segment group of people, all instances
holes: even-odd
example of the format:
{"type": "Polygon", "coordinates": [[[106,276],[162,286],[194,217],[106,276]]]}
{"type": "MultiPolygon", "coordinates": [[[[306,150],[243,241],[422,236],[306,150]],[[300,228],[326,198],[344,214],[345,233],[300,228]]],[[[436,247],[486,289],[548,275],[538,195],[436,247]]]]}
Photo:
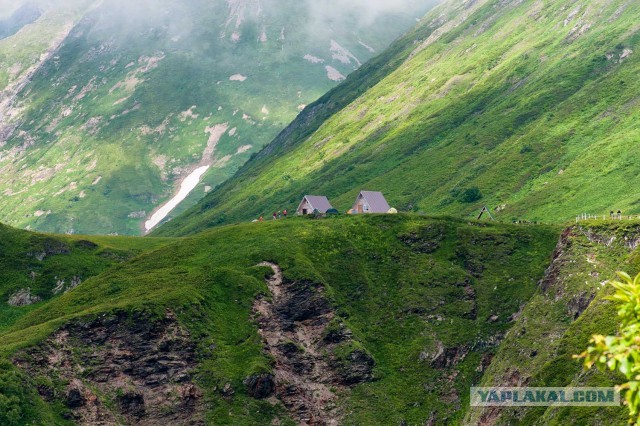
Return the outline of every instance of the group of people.
{"type": "Polygon", "coordinates": [[[622,219],[622,214],[621,210],[618,210],[617,213],[613,213],[615,212],[612,210],[610,212],[610,218],[613,219],[622,219]]]}
{"type": "MultiPolygon", "coordinates": [[[[285,209],[286,210],[274,212],[272,216],[272,219],[275,220],[283,218],[287,219],[287,210],[285,209]]],[[[263,216],[261,215],[258,220],[259,222],[263,222],[264,220],[263,216]]]]}

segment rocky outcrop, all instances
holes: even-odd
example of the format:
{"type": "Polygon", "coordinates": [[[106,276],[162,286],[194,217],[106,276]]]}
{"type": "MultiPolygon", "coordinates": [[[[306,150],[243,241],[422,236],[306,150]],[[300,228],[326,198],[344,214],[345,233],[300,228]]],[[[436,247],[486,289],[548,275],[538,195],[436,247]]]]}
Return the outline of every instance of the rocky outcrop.
{"type": "Polygon", "coordinates": [[[45,258],[58,255],[67,255],[71,253],[70,248],[64,242],[51,238],[47,238],[41,241],[34,241],[33,245],[39,248],[26,254],[30,257],[34,257],[39,261],[43,261],[45,258]]]}
{"type": "Polygon", "coordinates": [[[266,280],[273,299],[261,297],[254,303],[254,310],[266,351],[274,359],[273,374],[254,375],[247,378],[244,383],[249,394],[257,398],[263,398],[273,395],[283,403],[297,423],[304,425],[337,425],[342,417],[337,397],[350,389],[352,385],[373,380],[374,360],[368,352],[353,340],[351,331],[337,317],[326,296],[324,286],[312,282],[284,280],[279,266],[266,262],[259,265],[271,268],[274,273],[266,280]]]}
{"type": "Polygon", "coordinates": [[[204,424],[202,417],[203,410],[202,393],[193,381],[193,371],[196,366],[195,344],[191,341],[189,333],[179,325],[174,315],[169,311],[164,318],[154,319],[148,314],[140,313],[130,314],[122,312],[87,320],[78,320],[61,328],[39,346],[17,353],[13,362],[33,377],[44,379],[38,390],[42,398],[49,402],[63,403],[68,409],[68,418],[81,425],[108,424],[122,424],[153,425],[162,424],[183,425],[204,424]]]}
{"type": "Polygon", "coordinates": [[[31,288],[24,288],[26,289],[21,289],[12,295],[10,297],[7,303],[11,306],[17,307],[26,306],[39,302],[42,299],[38,296],[31,294],[31,288]]]}
{"type": "Polygon", "coordinates": [[[274,375],[265,373],[249,376],[244,380],[244,384],[247,388],[249,395],[255,398],[261,399],[270,397],[274,393],[275,389],[275,384],[274,375]]]}

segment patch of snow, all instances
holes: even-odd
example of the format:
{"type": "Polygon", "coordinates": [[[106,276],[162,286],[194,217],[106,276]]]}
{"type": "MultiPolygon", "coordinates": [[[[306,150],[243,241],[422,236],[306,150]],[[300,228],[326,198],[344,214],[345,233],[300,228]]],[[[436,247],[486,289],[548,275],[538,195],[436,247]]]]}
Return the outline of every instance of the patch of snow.
{"type": "Polygon", "coordinates": [[[326,66],[327,75],[330,80],[335,81],[342,81],[346,79],[347,78],[343,75],[336,69],[330,66],[326,66]]]}
{"type": "Polygon", "coordinates": [[[229,136],[235,136],[237,132],[237,128],[236,127],[232,128],[229,132],[229,136]]]}
{"type": "Polygon", "coordinates": [[[247,77],[241,74],[235,74],[229,77],[230,82],[231,81],[236,81],[243,82],[248,79],[247,78],[247,77]]]}
{"type": "Polygon", "coordinates": [[[331,40],[330,46],[330,50],[333,59],[345,64],[351,64],[351,60],[353,60],[359,68],[362,65],[358,58],[345,48],[343,47],[334,40],[331,40]]]}
{"type": "Polygon", "coordinates": [[[252,145],[246,145],[239,147],[236,154],[240,154],[244,153],[248,151],[252,148],[252,145]]]}
{"type": "Polygon", "coordinates": [[[97,179],[96,177],[92,183],[92,185],[96,185],[102,180],[102,176],[98,176],[97,179]]]}
{"type": "Polygon", "coordinates": [[[362,40],[359,40],[359,44],[372,53],[375,53],[375,49],[361,41],[362,40]]]}
{"type": "Polygon", "coordinates": [[[123,98],[122,98],[116,101],[111,105],[115,106],[121,104],[125,102],[129,99],[129,97],[125,97],[123,98]]]}
{"type": "Polygon", "coordinates": [[[209,170],[210,166],[206,165],[198,168],[195,170],[184,179],[181,184],[180,189],[176,195],[153,214],[150,219],[145,222],[145,230],[148,232],[156,226],[191,193],[199,183],[203,175],[209,170]]]}
{"type": "Polygon", "coordinates": [[[269,111],[266,106],[267,105],[264,105],[261,110],[262,114],[267,115],[269,115],[269,111]]]}
{"type": "Polygon", "coordinates": [[[209,134],[207,145],[203,153],[202,157],[202,161],[209,161],[213,156],[216,147],[220,139],[228,129],[228,122],[223,124],[219,124],[212,127],[206,127],[205,132],[209,134]]]}
{"type": "Polygon", "coordinates": [[[324,63],[325,61],[325,60],[314,56],[310,54],[306,54],[304,57],[304,59],[311,63],[315,64],[320,63],[324,63]]]}

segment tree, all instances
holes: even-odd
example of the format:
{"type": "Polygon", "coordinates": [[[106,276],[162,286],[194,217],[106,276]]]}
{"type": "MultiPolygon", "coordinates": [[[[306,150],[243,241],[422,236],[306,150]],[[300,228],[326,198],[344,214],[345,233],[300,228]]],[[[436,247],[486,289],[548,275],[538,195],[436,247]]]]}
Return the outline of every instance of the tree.
{"type": "Polygon", "coordinates": [[[621,326],[618,335],[614,336],[593,335],[590,344],[586,351],[575,357],[584,359],[584,364],[587,369],[595,366],[601,370],[619,371],[629,380],[617,388],[622,391],[629,409],[629,424],[640,425],[640,273],[633,279],[627,274],[623,272],[618,272],[621,281],[610,282],[616,291],[614,295],[606,298],[619,303],[618,310],[618,316],[621,322],[621,326]]]}

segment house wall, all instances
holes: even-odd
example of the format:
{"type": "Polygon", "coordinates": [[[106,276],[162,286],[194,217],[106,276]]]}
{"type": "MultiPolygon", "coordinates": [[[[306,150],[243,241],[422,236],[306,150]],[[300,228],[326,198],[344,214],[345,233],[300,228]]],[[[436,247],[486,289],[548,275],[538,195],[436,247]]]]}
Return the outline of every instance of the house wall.
{"type": "Polygon", "coordinates": [[[353,212],[356,213],[369,213],[370,209],[369,205],[367,204],[365,199],[363,197],[359,196],[356,201],[353,207],[353,212]]]}
{"type": "Polygon", "coordinates": [[[309,214],[313,213],[313,209],[309,202],[305,200],[300,206],[298,210],[297,209],[297,214],[300,215],[304,214],[302,210],[307,209],[307,214],[309,214]]]}

